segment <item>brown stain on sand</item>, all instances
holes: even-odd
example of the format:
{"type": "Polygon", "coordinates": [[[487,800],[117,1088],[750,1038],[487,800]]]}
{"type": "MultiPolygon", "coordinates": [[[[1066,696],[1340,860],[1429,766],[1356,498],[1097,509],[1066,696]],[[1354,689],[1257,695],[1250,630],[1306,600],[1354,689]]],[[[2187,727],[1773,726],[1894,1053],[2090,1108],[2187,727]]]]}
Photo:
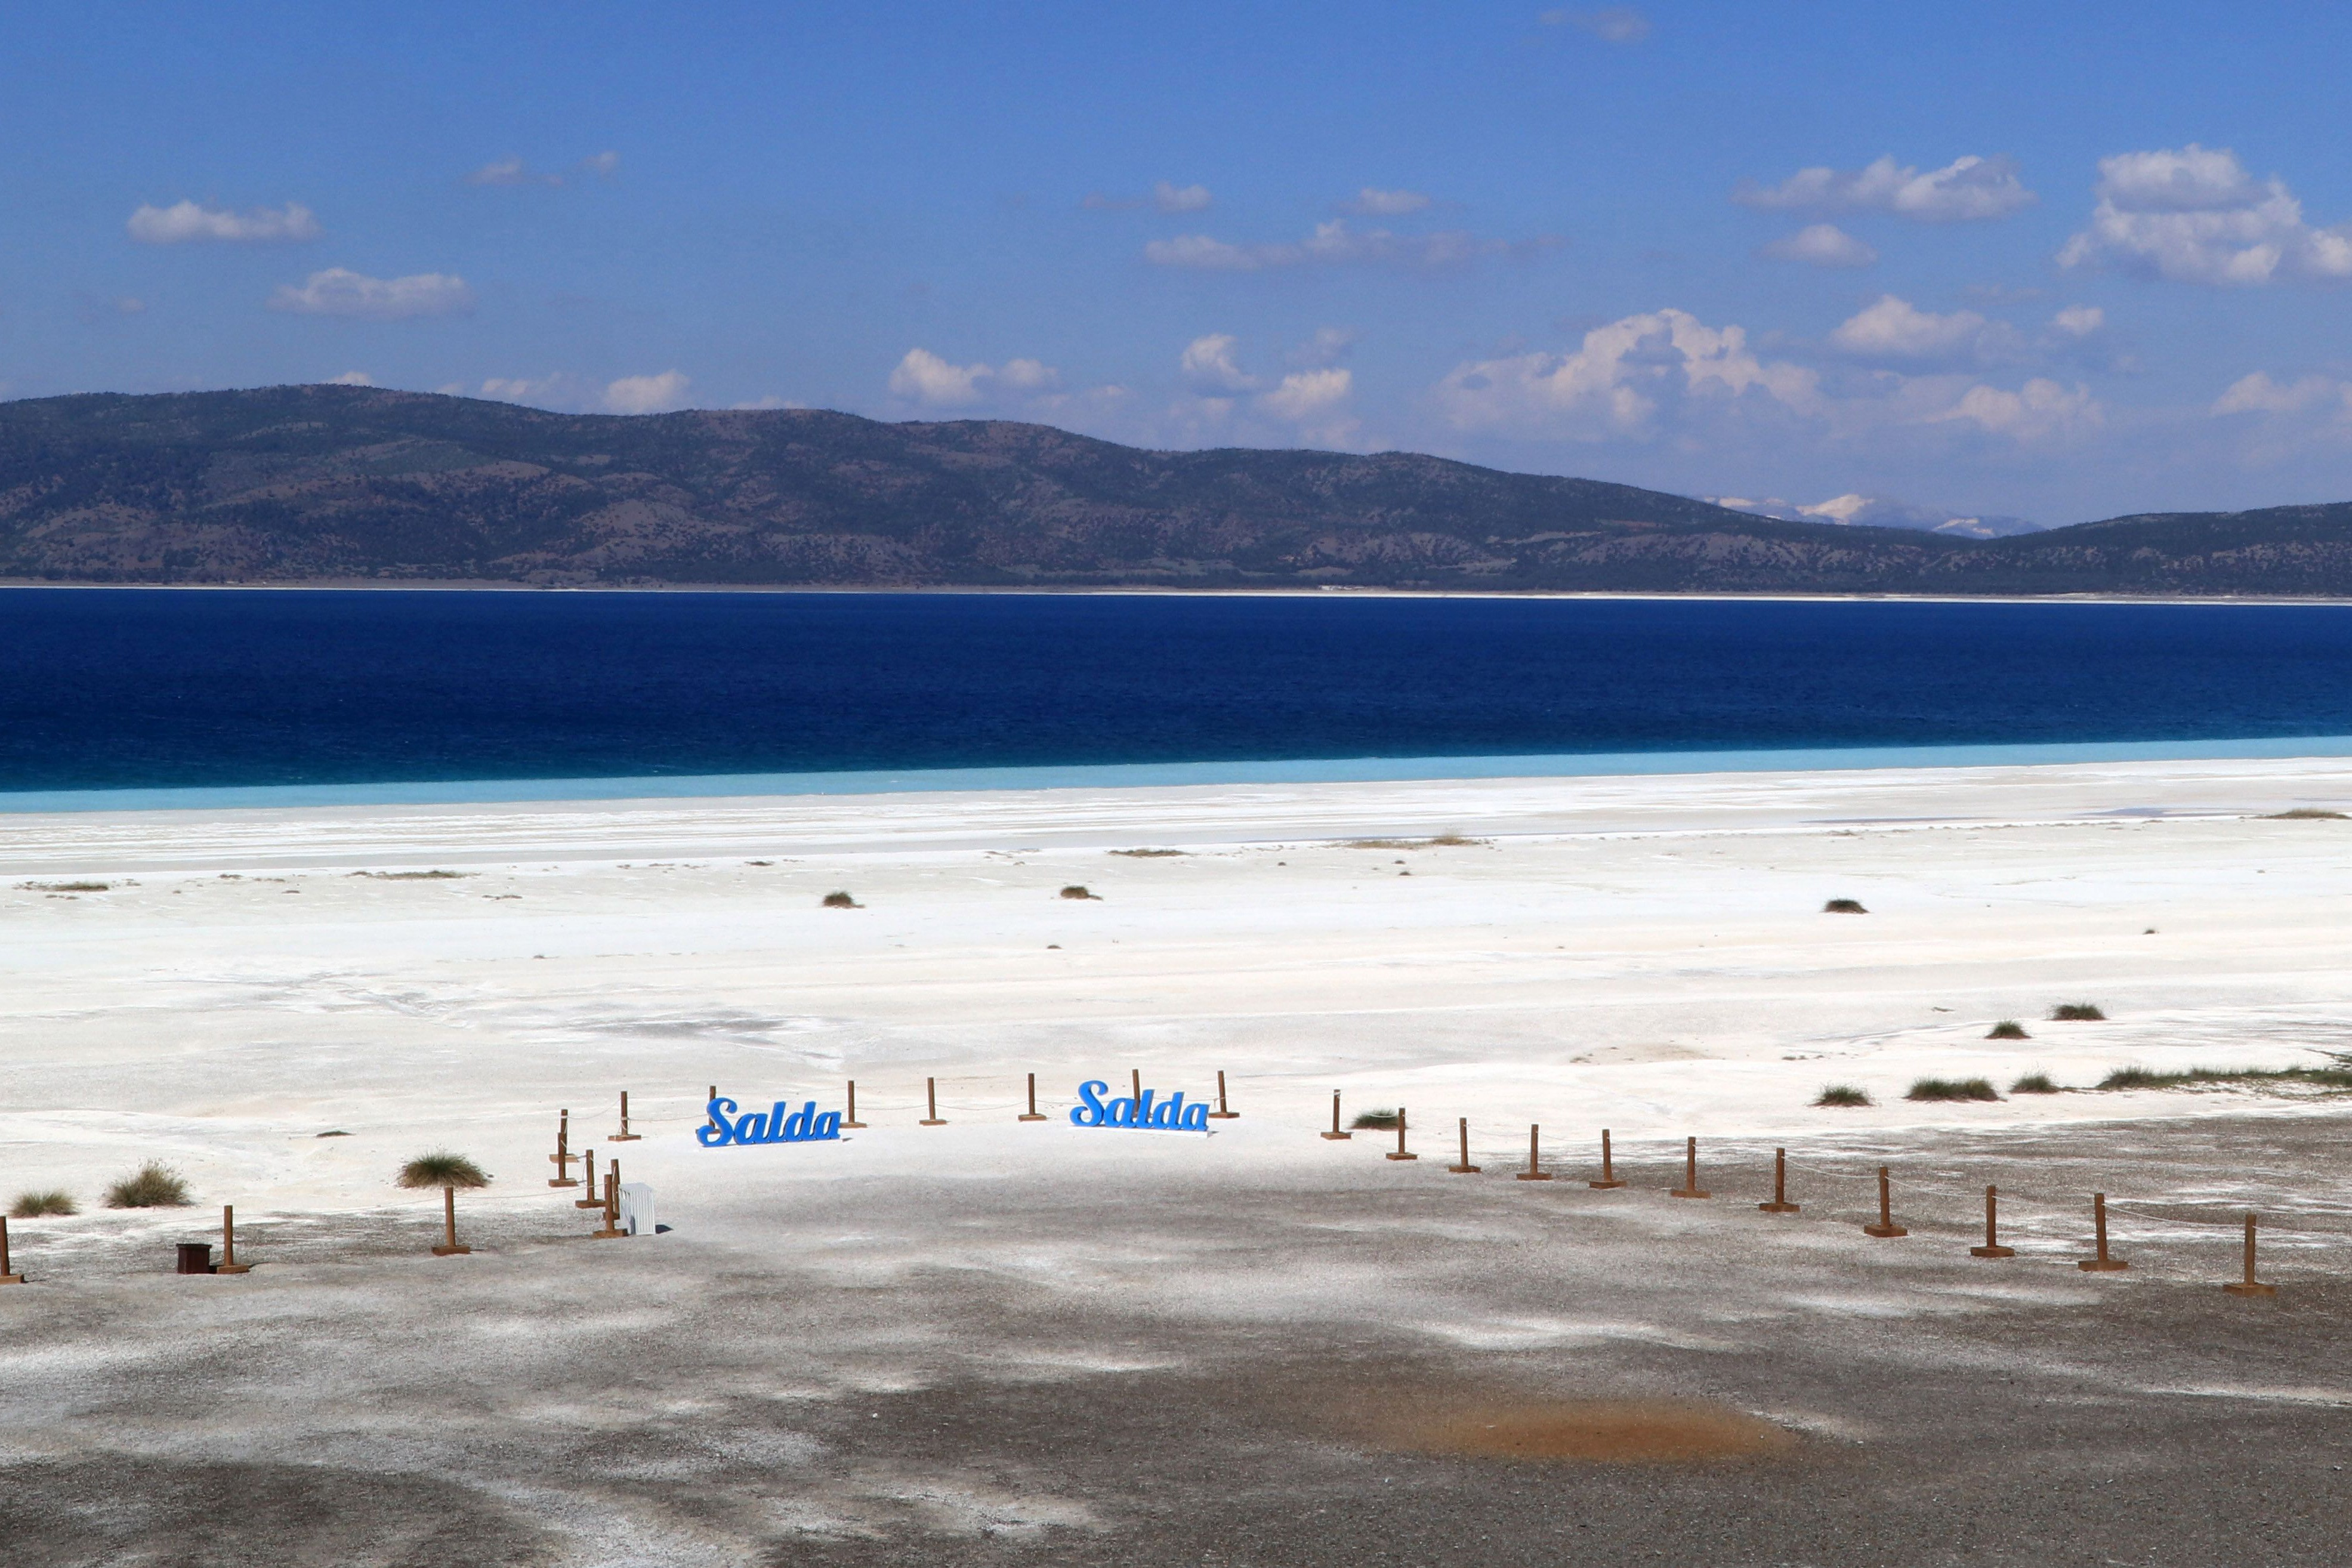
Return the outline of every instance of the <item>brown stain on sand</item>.
{"type": "Polygon", "coordinates": [[[1520,1399],[1387,1412],[1372,1419],[1368,1436],[1382,1447],[1438,1455],[1535,1462],[1651,1465],[1767,1459],[1790,1453],[1797,1439],[1783,1427],[1736,1409],[1696,1402],[1554,1399],[1520,1399]]]}

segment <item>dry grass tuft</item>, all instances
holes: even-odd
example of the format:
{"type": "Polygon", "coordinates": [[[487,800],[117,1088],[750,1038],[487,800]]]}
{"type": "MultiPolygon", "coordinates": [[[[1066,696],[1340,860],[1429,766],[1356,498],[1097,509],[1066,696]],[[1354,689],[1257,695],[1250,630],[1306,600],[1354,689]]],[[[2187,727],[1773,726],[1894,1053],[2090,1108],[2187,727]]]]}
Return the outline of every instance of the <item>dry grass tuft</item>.
{"type": "Polygon", "coordinates": [[[1359,1113],[1349,1125],[1356,1129],[1394,1130],[1399,1125],[1399,1112],[1391,1109],[1379,1109],[1359,1113]]]}
{"type": "Polygon", "coordinates": [[[1370,838],[1344,841],[1340,847],[1354,849],[1404,849],[1408,850],[1441,847],[1484,847],[1491,841],[1451,833],[1446,833],[1425,838],[1370,838]]]}
{"type": "Polygon", "coordinates": [[[860,909],[864,907],[846,890],[835,890],[825,895],[821,901],[823,907],[828,909],[860,909]]]}
{"type": "Polygon", "coordinates": [[[1100,901],[1099,896],[1092,894],[1084,885],[1073,885],[1064,886],[1059,891],[1058,897],[1064,900],[1100,901]]]}
{"type": "Polygon", "coordinates": [[[412,1159],[402,1167],[395,1179],[397,1185],[406,1189],[448,1188],[470,1190],[488,1186],[492,1178],[467,1156],[441,1151],[412,1159]]]}
{"type": "Polygon", "coordinates": [[[1836,898],[1826,900],[1822,912],[1846,914],[1867,914],[1867,910],[1860,901],[1850,898],[1836,898]]]}
{"type": "Polygon", "coordinates": [[[1985,1037],[1989,1039],[2011,1040],[2023,1040],[2031,1037],[2017,1020],[2001,1020],[1995,1024],[1985,1037]]]}
{"type": "Polygon", "coordinates": [[[2063,1091],[2045,1072],[2036,1072],[2022,1076],[2012,1083],[2009,1091],[2012,1094],[2054,1094],[2063,1091]]]}
{"type": "Polygon", "coordinates": [[[2135,1066],[2112,1069],[2095,1087],[2100,1089],[2180,1089],[2210,1086],[2283,1084],[2305,1084],[2331,1089],[2352,1089],[2352,1064],[2340,1059],[2335,1067],[2294,1067],[2275,1069],[2194,1068],[2172,1071],[2161,1071],[2135,1066]]]}
{"type": "Polygon", "coordinates": [[[111,1184],[106,1191],[106,1205],[111,1208],[137,1208],[168,1206],[187,1206],[192,1201],[186,1182],[179,1173],[157,1162],[149,1162],[133,1174],[111,1184]]]}
{"type": "Polygon", "coordinates": [[[2298,807],[2265,816],[2265,820],[2347,820],[2347,813],[2330,809],[2313,807],[2298,807]]]}
{"type": "Polygon", "coordinates": [[[1874,1103],[1870,1096],[1857,1086],[1840,1084],[1824,1087],[1812,1103],[1821,1107],[1867,1107],[1874,1103]]]}
{"type": "Polygon", "coordinates": [[[9,1211],[9,1217],[19,1219],[77,1215],[79,1211],[78,1205],[69,1193],[60,1189],[28,1191],[17,1195],[9,1211]]]}
{"type": "Polygon", "coordinates": [[[1116,849],[1106,852],[1114,856],[1129,858],[1181,858],[1188,852],[1171,848],[1141,847],[1127,849],[1116,849]]]}
{"type": "Polygon", "coordinates": [[[85,880],[71,880],[54,882],[27,882],[17,885],[19,890],[40,891],[47,893],[88,893],[105,892],[111,889],[111,883],[85,880]]]}
{"type": "Polygon", "coordinates": [[[1989,1080],[1982,1078],[1954,1079],[1936,1078],[1922,1078],[1914,1081],[1904,1098],[1911,1101],[1997,1101],[2001,1098],[1989,1080]]]}
{"type": "Polygon", "coordinates": [[[395,880],[434,880],[464,879],[474,874],[444,869],[397,871],[373,871],[363,870],[352,873],[352,876],[374,879],[395,880]]]}
{"type": "Polygon", "coordinates": [[[2056,1005],[2048,1016],[2052,1021],[2105,1021],[2106,1016],[2098,1005],[2085,1003],[2056,1005]]]}

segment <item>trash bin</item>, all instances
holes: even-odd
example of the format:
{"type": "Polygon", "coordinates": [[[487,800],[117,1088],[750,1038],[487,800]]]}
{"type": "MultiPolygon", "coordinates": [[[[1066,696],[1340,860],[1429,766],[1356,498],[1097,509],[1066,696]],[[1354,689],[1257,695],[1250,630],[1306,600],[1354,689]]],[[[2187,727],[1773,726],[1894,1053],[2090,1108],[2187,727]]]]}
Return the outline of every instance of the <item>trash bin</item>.
{"type": "Polygon", "coordinates": [[[183,1275],[208,1275],[215,1272],[211,1243],[177,1243],[177,1256],[176,1273],[183,1275]]]}

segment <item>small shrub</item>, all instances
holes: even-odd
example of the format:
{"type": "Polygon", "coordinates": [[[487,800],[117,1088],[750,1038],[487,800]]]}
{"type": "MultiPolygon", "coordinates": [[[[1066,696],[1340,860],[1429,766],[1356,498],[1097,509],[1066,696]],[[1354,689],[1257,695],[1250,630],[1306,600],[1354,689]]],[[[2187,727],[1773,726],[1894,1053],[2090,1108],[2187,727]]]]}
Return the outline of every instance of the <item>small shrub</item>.
{"type": "Polygon", "coordinates": [[[110,891],[111,884],[99,881],[74,880],[55,882],[28,882],[19,885],[22,890],[37,890],[50,893],[90,893],[110,891]]]}
{"type": "Polygon", "coordinates": [[[2031,1037],[2017,1020],[2001,1020],[1994,1025],[1985,1037],[1989,1039],[2008,1040],[2023,1040],[2031,1037]]]}
{"type": "Polygon", "coordinates": [[[1858,900],[1848,898],[1837,898],[1827,900],[1823,906],[1822,912],[1846,914],[1864,914],[1868,912],[1864,906],[1858,900]]]}
{"type": "Polygon", "coordinates": [[[822,907],[828,909],[859,909],[864,907],[846,890],[835,890],[825,895],[822,900],[822,907]]]}
{"type": "Polygon", "coordinates": [[[1349,1125],[1356,1129],[1394,1130],[1399,1125],[1399,1114],[1396,1110],[1384,1109],[1365,1111],[1358,1114],[1349,1125]]]}
{"type": "Polygon", "coordinates": [[[1098,895],[1093,895],[1084,885],[1069,885],[1062,888],[1058,895],[1061,899],[1075,900],[1090,900],[1100,901],[1098,895]]]}
{"type": "Polygon", "coordinates": [[[420,880],[461,879],[473,874],[444,869],[393,871],[357,871],[353,876],[376,879],[397,880],[420,880]]]}
{"type": "Polygon", "coordinates": [[[2346,813],[2331,809],[2313,807],[2297,807],[2266,816],[2268,820],[2347,820],[2346,813]]]}
{"type": "Polygon", "coordinates": [[[1995,1101],[2000,1098],[1990,1082],[1985,1079],[1951,1079],[1936,1078],[1922,1078],[1914,1081],[1904,1098],[1912,1101],[1995,1101]]]}
{"type": "Polygon", "coordinates": [[[9,1217],[21,1219],[57,1215],[71,1215],[79,1213],[79,1206],[68,1192],[56,1189],[42,1191],[27,1191],[17,1195],[9,1211],[9,1217]]]}
{"type": "Polygon", "coordinates": [[[1859,1087],[1849,1085],[1831,1085],[1823,1088],[1813,1102],[1816,1107],[1866,1107],[1874,1103],[1870,1096],[1859,1087]]]}
{"type": "Polygon", "coordinates": [[[2011,1094],[2053,1094],[2062,1092],[2061,1088],[2044,1072],[2035,1072],[2020,1077],[2011,1086],[2011,1094]]]}
{"type": "Polygon", "coordinates": [[[479,1189],[490,1184],[491,1177],[467,1157],[446,1152],[436,1152],[406,1162],[396,1177],[396,1185],[412,1190],[433,1188],[479,1189]]]}
{"type": "Polygon", "coordinates": [[[1178,849],[1167,848],[1141,847],[1143,848],[1117,849],[1107,851],[1110,855],[1128,858],[1173,858],[1185,856],[1186,852],[1178,849]]]}
{"type": "Polygon", "coordinates": [[[2109,1072],[2096,1087],[2101,1089],[2168,1089],[2216,1085],[2277,1083],[2302,1083],[2332,1089],[2352,1089],[2352,1065],[2338,1058],[2334,1067],[2294,1067],[2275,1069],[2194,1068],[2172,1071],[2159,1071],[2140,1067],[2119,1068],[2109,1072]]]}
{"type": "Polygon", "coordinates": [[[112,1208],[137,1208],[164,1206],[186,1206],[192,1202],[186,1182],[180,1174],[157,1162],[149,1162],[131,1176],[116,1181],[106,1191],[106,1205],[112,1208]]]}
{"type": "Polygon", "coordinates": [[[2056,1005],[2048,1015],[2053,1021],[2105,1021],[2106,1016],[2098,1005],[2085,1003],[2056,1005]]]}

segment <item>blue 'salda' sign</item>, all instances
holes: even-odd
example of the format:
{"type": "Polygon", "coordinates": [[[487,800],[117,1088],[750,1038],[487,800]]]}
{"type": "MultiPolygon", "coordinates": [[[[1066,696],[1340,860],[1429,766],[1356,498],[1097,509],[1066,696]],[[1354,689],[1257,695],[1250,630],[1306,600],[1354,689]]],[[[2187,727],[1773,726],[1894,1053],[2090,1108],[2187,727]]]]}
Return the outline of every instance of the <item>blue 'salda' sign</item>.
{"type": "Polygon", "coordinates": [[[1070,1111],[1069,1118],[1074,1126],[1206,1131],[1207,1102],[1186,1105],[1181,1090],[1155,1107],[1152,1089],[1143,1090],[1139,1100],[1125,1096],[1106,1102],[1100,1098],[1108,1086],[1102,1080],[1091,1080],[1080,1085],[1081,1103],[1070,1111]]]}
{"type": "Polygon", "coordinates": [[[813,1100],[800,1110],[787,1113],[784,1102],[776,1102],[770,1112],[752,1111],[737,1117],[738,1103],[730,1098],[712,1098],[707,1108],[710,1124],[698,1129],[696,1136],[705,1148],[841,1139],[842,1112],[818,1112],[813,1100]]]}

